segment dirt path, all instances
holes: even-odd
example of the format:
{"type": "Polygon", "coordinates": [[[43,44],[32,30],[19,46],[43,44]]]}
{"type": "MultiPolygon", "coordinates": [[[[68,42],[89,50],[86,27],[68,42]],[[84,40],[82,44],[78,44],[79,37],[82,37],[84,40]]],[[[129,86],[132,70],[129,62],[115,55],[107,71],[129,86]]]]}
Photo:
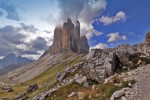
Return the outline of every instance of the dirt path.
{"type": "Polygon", "coordinates": [[[129,98],[126,100],[150,100],[150,64],[148,65],[147,65],[140,67],[133,71],[131,76],[129,77],[135,79],[137,81],[131,89],[125,93],[127,98],[129,98]]]}

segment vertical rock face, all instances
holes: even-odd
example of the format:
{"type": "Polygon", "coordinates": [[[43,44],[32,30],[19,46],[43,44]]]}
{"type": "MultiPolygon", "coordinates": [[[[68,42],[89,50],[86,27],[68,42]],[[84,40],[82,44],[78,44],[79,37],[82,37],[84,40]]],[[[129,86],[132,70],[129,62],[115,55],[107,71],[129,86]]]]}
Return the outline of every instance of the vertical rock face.
{"type": "Polygon", "coordinates": [[[75,24],[73,37],[72,42],[72,50],[75,52],[79,52],[80,48],[80,25],[79,21],[76,21],[75,24]]]}
{"type": "Polygon", "coordinates": [[[62,39],[62,51],[70,51],[71,49],[72,36],[74,31],[74,25],[71,20],[71,19],[68,18],[67,21],[67,23],[64,23],[63,26],[62,39]]]}
{"type": "Polygon", "coordinates": [[[68,52],[72,51],[70,52],[81,53],[88,53],[89,51],[89,47],[88,42],[86,36],[84,36],[80,37],[80,25],[79,21],[76,21],[74,25],[69,17],[67,20],[68,21],[63,24],[63,28],[57,27],[55,28],[54,33],[54,39],[53,44],[47,52],[51,53],[53,55],[59,53],[66,52],[68,52]]]}
{"type": "Polygon", "coordinates": [[[85,35],[81,37],[80,40],[80,51],[78,52],[83,53],[88,53],[89,52],[89,48],[88,41],[85,35]]]}
{"type": "Polygon", "coordinates": [[[58,27],[56,27],[54,31],[54,37],[53,44],[51,48],[51,54],[55,54],[60,52],[62,43],[61,39],[62,37],[62,28],[58,27]]]}

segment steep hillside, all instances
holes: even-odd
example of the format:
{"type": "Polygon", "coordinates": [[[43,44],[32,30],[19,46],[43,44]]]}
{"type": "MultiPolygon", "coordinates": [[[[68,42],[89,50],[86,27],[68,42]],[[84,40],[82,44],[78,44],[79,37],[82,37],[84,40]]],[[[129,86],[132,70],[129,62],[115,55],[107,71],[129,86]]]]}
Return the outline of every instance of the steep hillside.
{"type": "MultiPolygon", "coordinates": [[[[39,89],[33,93],[28,95],[30,99],[37,94],[41,92],[43,92],[51,87],[52,87],[53,84],[56,84],[56,79],[55,79],[57,72],[62,71],[68,66],[68,67],[73,65],[77,63],[82,60],[84,55],[77,55],[74,53],[70,53],[66,54],[61,54],[56,56],[56,59],[55,56],[53,56],[47,57],[49,56],[43,56],[45,57],[41,58],[35,62],[31,64],[27,65],[22,68],[16,70],[7,74],[8,75],[3,76],[3,82],[8,83],[8,81],[11,81],[11,84],[7,84],[6,86],[12,86],[12,88],[15,91],[13,92],[7,92],[3,90],[0,94],[0,96],[1,98],[6,97],[9,95],[11,100],[12,99],[14,98],[20,93],[25,92],[29,85],[34,84],[34,83],[38,84],[39,89]],[[11,80],[6,80],[9,79],[11,80]],[[11,85],[15,85],[13,86],[11,85]],[[55,62],[56,61],[58,62],[55,62]]],[[[3,87],[5,87],[4,85],[3,87]]]]}

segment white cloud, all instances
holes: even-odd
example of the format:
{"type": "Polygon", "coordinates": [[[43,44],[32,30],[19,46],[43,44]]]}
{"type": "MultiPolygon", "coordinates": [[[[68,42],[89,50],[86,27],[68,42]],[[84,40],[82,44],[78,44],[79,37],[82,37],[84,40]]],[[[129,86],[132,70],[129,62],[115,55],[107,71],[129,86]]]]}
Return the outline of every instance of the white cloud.
{"type": "Polygon", "coordinates": [[[3,59],[4,57],[5,56],[0,56],[0,59],[3,59]]]}
{"type": "Polygon", "coordinates": [[[99,21],[103,23],[105,25],[110,25],[110,24],[118,22],[126,19],[126,15],[123,11],[119,11],[121,12],[116,13],[116,15],[112,17],[106,16],[101,16],[103,17],[99,18],[99,21]]]}
{"type": "Polygon", "coordinates": [[[126,40],[126,36],[125,35],[121,36],[120,36],[118,32],[114,32],[116,33],[111,33],[107,35],[109,37],[107,41],[108,42],[112,42],[120,40],[126,40]]]}
{"type": "Polygon", "coordinates": [[[91,49],[104,49],[108,48],[107,44],[100,43],[95,46],[90,48],[91,49]]]}
{"type": "Polygon", "coordinates": [[[89,39],[93,36],[98,36],[103,34],[103,33],[94,29],[92,25],[91,27],[90,27],[84,31],[86,31],[86,34],[85,34],[88,39],[89,39]]]}

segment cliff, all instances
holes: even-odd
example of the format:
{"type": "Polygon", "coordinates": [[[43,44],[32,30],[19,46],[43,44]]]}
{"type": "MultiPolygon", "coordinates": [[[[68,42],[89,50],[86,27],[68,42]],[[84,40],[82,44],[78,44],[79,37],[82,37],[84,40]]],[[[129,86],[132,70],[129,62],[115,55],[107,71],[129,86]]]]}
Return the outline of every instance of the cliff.
{"type": "Polygon", "coordinates": [[[52,46],[48,49],[50,50],[45,51],[45,54],[44,52],[43,56],[47,54],[48,53],[52,54],[53,55],[60,53],[66,52],[64,53],[70,52],[79,53],[79,54],[83,53],[87,54],[89,51],[89,47],[87,39],[85,35],[80,37],[80,22],[78,21],[76,21],[74,25],[69,17],[67,20],[68,21],[64,23],[63,26],[64,27],[56,27],[54,31],[54,38],[52,46]]]}

